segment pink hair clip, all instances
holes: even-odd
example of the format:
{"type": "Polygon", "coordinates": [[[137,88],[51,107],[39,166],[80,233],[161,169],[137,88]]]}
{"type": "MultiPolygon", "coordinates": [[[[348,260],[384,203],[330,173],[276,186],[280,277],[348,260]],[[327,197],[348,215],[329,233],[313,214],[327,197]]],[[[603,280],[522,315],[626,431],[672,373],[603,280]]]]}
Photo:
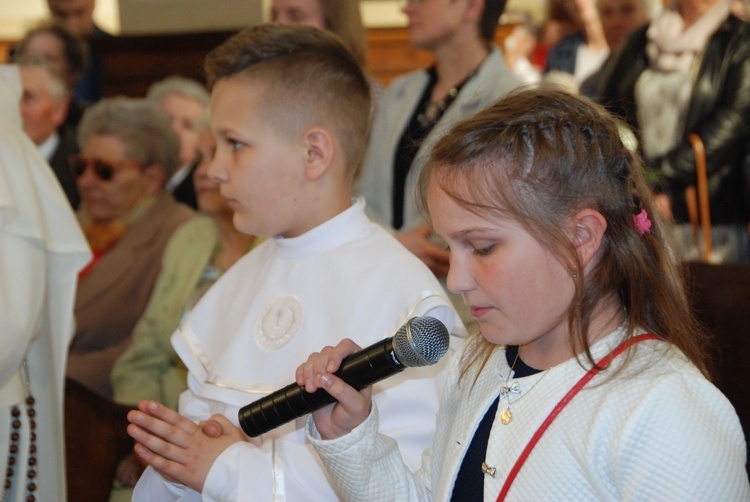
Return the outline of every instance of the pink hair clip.
{"type": "Polygon", "coordinates": [[[652,224],[645,209],[642,209],[637,215],[633,215],[633,221],[637,230],[641,236],[646,233],[650,233],[650,231],[652,224]]]}

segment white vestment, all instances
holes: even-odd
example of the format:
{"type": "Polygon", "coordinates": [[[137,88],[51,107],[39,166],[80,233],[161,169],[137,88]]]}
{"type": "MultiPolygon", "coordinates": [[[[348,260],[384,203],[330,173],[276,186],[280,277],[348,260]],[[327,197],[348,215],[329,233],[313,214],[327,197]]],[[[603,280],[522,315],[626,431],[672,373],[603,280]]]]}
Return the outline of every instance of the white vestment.
{"type": "Polygon", "coordinates": [[[22,129],[19,107],[21,84],[16,66],[0,66],[0,347],[0,472],[6,473],[11,429],[10,408],[17,404],[21,411],[21,425],[14,479],[7,500],[26,500],[27,472],[29,445],[29,426],[24,402],[30,390],[35,400],[37,461],[34,494],[37,500],[65,500],[65,466],[63,422],[63,388],[68,347],[73,331],[73,309],[78,271],[91,259],[90,250],[69,204],[52,170],[22,129]]]}
{"type": "MultiPolygon", "coordinates": [[[[188,389],[181,397],[180,413],[198,422],[220,412],[237,425],[239,408],[294,381],[295,370],[310,354],[349,336],[363,348],[394,334],[410,317],[430,315],[439,319],[452,331],[463,335],[463,327],[442,288],[427,267],[382,228],[365,217],[363,199],[356,199],[351,208],[303,235],[292,239],[270,239],[238,261],[206,294],[171,340],[189,370],[188,389]]],[[[215,461],[204,484],[203,500],[313,501],[337,499],[318,458],[305,438],[303,417],[249,442],[232,445],[215,461]]],[[[375,399],[383,409],[389,409],[382,427],[399,440],[404,460],[413,467],[419,466],[421,451],[431,443],[440,392],[438,374],[447,365],[446,359],[431,367],[409,369],[375,385],[375,399]]],[[[134,500],[200,500],[200,495],[186,488],[168,483],[149,467],[135,489],[134,500]]]]}

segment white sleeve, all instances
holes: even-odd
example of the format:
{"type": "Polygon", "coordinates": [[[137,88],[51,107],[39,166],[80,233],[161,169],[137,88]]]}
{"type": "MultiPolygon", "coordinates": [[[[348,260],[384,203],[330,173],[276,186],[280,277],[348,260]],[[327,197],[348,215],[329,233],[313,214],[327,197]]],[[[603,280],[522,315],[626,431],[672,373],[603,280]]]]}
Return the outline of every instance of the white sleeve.
{"type": "Polygon", "coordinates": [[[616,457],[618,490],[624,500],[637,500],[648,492],[650,500],[750,500],[750,487],[745,469],[746,445],[732,405],[712,384],[702,378],[664,378],[647,391],[620,438],[611,445],[610,452],[616,457]]]}
{"type": "Polygon", "coordinates": [[[149,466],[140,477],[134,489],[132,498],[133,502],[168,502],[172,501],[179,502],[201,502],[201,495],[197,492],[183,485],[179,485],[166,480],[158,473],[153,468],[149,466]]]}
{"type": "MultiPolygon", "coordinates": [[[[307,438],[315,447],[343,499],[352,502],[378,502],[384,500],[432,500],[427,482],[411,472],[402,460],[397,442],[393,438],[378,433],[379,415],[377,406],[373,403],[372,410],[367,419],[350,433],[334,440],[322,440],[311,416],[307,421],[307,438]]],[[[426,464],[420,472],[427,472],[426,464]]],[[[426,453],[425,460],[430,457],[426,453]]]]}
{"type": "Polygon", "coordinates": [[[336,496],[324,472],[323,467],[310,444],[305,441],[302,430],[296,430],[276,439],[264,440],[260,446],[249,442],[235,444],[226,450],[216,459],[209,472],[204,485],[203,495],[205,501],[234,500],[240,501],[249,500],[335,500],[336,496]]]}

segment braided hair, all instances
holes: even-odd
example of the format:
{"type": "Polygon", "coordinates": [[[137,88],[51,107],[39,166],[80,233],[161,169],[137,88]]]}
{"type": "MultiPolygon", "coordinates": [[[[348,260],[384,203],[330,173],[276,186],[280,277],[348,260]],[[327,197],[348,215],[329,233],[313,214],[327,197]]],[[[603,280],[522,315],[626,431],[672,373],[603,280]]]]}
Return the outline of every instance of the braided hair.
{"type": "MultiPolygon", "coordinates": [[[[691,314],[679,265],[667,242],[639,159],[623,140],[624,125],[597,104],[563,90],[550,86],[511,93],[486,109],[458,124],[436,144],[420,177],[419,199],[425,211],[427,187],[434,182],[461,206],[481,216],[515,220],[571,270],[575,285],[575,295],[568,311],[571,348],[593,366],[588,331],[595,307],[606,298],[616,298],[626,312],[628,337],[633,336],[636,329],[645,329],[675,344],[708,377],[708,371],[702,346],[705,335],[691,314]],[[585,276],[576,248],[565,223],[579,211],[586,208],[597,210],[608,222],[595,267],[585,276]],[[648,231],[635,218],[639,216],[653,220],[648,231]]],[[[478,359],[486,361],[494,347],[477,336],[477,350],[469,353],[469,366],[478,359]]]]}

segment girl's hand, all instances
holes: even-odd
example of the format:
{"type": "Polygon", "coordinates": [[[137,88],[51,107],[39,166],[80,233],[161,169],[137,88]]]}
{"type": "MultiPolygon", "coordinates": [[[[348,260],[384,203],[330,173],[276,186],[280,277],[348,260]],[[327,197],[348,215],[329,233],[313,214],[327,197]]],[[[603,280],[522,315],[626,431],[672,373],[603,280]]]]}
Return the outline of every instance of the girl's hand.
{"type": "Polygon", "coordinates": [[[296,372],[296,383],[311,393],[320,388],[325,389],[337,402],[323,407],[313,412],[313,418],[320,434],[323,439],[334,439],[349,433],[366,419],[370,412],[371,394],[371,387],[369,386],[359,392],[332,373],[338,370],[344,358],[360,350],[359,346],[349,339],[344,339],[335,347],[326,347],[319,353],[313,353],[304,364],[300,365],[296,372]]]}

